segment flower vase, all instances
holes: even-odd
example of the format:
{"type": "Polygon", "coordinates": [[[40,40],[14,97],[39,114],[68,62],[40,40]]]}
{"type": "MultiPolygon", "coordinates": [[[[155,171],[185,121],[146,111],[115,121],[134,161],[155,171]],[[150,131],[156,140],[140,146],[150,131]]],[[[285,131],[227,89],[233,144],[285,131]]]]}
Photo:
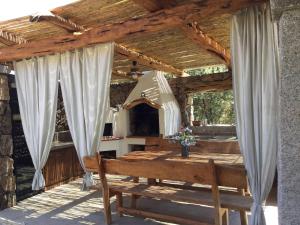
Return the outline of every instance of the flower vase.
{"type": "Polygon", "coordinates": [[[188,158],[189,156],[189,146],[187,145],[182,145],[181,154],[182,157],[184,158],[188,158]]]}

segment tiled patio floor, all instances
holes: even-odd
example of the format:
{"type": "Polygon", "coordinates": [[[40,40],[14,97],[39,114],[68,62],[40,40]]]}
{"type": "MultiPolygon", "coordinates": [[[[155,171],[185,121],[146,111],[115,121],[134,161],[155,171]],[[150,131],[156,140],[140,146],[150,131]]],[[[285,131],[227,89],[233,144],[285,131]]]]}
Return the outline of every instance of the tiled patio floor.
{"type": "MultiPolygon", "coordinates": [[[[93,191],[80,191],[81,183],[81,178],[75,181],[58,187],[22,201],[18,203],[18,205],[12,208],[4,210],[0,212],[0,224],[3,225],[85,225],[105,225],[104,218],[102,211],[103,207],[99,192],[93,191]]],[[[203,217],[203,215],[209,216],[212,213],[210,209],[188,204],[181,205],[166,201],[161,201],[146,199],[140,199],[138,206],[142,208],[148,208],[155,209],[155,211],[162,211],[172,214],[180,214],[185,215],[191,218],[203,217]]],[[[152,220],[128,216],[118,217],[115,212],[115,199],[112,199],[113,224],[126,225],[147,225],[170,224],[152,220]]],[[[267,206],[266,209],[267,225],[278,225],[277,220],[277,208],[273,206],[267,206]]],[[[230,212],[230,225],[239,225],[239,214],[235,212],[230,212]]]]}

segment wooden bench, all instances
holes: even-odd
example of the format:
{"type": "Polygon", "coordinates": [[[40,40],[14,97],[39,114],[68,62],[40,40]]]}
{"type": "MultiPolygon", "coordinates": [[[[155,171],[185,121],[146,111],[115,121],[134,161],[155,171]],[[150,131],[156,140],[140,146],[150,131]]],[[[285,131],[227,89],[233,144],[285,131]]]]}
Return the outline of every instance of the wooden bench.
{"type": "Polygon", "coordinates": [[[91,157],[84,157],[84,163],[87,171],[94,172],[98,172],[100,177],[104,207],[104,211],[107,225],[111,223],[111,218],[110,197],[116,195],[117,203],[117,211],[121,217],[123,213],[152,218],[169,222],[173,222],[181,224],[202,225],[208,225],[209,223],[200,222],[184,218],[150,212],[142,210],[136,208],[135,200],[141,196],[162,199],[213,206],[214,210],[214,225],[228,224],[228,209],[233,209],[240,210],[241,208],[249,210],[251,205],[251,198],[235,195],[231,195],[227,193],[220,193],[218,185],[218,181],[216,167],[212,159],[209,163],[198,163],[166,162],[162,163],[157,161],[129,162],[124,160],[103,159],[98,155],[91,157]],[[151,185],[138,183],[136,178],[135,182],[121,181],[107,182],[106,174],[122,175],[136,177],[155,178],[165,180],[170,180],[211,185],[211,189],[199,190],[201,189],[194,190],[182,188],[179,186],[173,187],[169,186],[151,185]],[[131,207],[123,207],[122,193],[132,194],[132,203],[131,207]]]}

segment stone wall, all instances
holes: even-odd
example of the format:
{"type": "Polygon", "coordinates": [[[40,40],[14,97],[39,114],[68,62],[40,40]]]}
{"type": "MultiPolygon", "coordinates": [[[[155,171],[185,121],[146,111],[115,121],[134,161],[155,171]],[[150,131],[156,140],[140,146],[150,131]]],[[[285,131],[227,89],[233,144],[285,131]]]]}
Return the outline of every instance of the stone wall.
{"type": "Polygon", "coordinates": [[[280,138],[279,142],[280,146],[278,156],[278,199],[279,225],[299,225],[300,223],[300,174],[300,86],[300,13],[300,0],[271,0],[273,16],[279,21],[279,41],[280,63],[280,138]]]}
{"type": "Polygon", "coordinates": [[[234,126],[218,125],[220,126],[196,126],[192,127],[193,134],[201,135],[216,136],[236,136],[236,127],[234,126]]]}
{"type": "Polygon", "coordinates": [[[0,210],[15,205],[16,201],[15,192],[16,187],[15,182],[15,178],[13,172],[13,161],[12,157],[13,149],[11,115],[11,111],[9,103],[10,96],[9,93],[8,77],[4,74],[0,74],[0,210]]]}

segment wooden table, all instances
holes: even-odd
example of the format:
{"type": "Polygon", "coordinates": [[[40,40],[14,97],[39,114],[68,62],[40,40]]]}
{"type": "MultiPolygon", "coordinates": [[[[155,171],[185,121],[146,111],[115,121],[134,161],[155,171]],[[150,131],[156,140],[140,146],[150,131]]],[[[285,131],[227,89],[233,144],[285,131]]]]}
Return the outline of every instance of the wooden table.
{"type": "Polygon", "coordinates": [[[215,163],[215,164],[222,165],[226,165],[243,167],[243,159],[242,155],[238,154],[232,154],[210,153],[203,153],[195,152],[191,151],[189,157],[187,158],[183,158],[181,157],[181,153],[178,151],[135,151],[127,154],[117,159],[119,159],[129,161],[136,161],[153,160],[157,160],[164,161],[162,160],[174,161],[189,162],[198,163],[196,162],[203,163],[207,163],[209,159],[213,159],[215,163]]]}
{"type": "Polygon", "coordinates": [[[243,159],[242,155],[238,154],[207,153],[202,153],[191,151],[189,158],[181,158],[181,151],[133,151],[117,159],[120,160],[140,162],[143,163],[143,161],[159,161],[163,163],[165,161],[178,161],[184,163],[208,163],[209,159],[213,159],[216,165],[217,173],[219,184],[221,186],[235,187],[241,189],[247,189],[248,184],[247,183],[246,175],[246,171],[243,164],[243,159]]]}

